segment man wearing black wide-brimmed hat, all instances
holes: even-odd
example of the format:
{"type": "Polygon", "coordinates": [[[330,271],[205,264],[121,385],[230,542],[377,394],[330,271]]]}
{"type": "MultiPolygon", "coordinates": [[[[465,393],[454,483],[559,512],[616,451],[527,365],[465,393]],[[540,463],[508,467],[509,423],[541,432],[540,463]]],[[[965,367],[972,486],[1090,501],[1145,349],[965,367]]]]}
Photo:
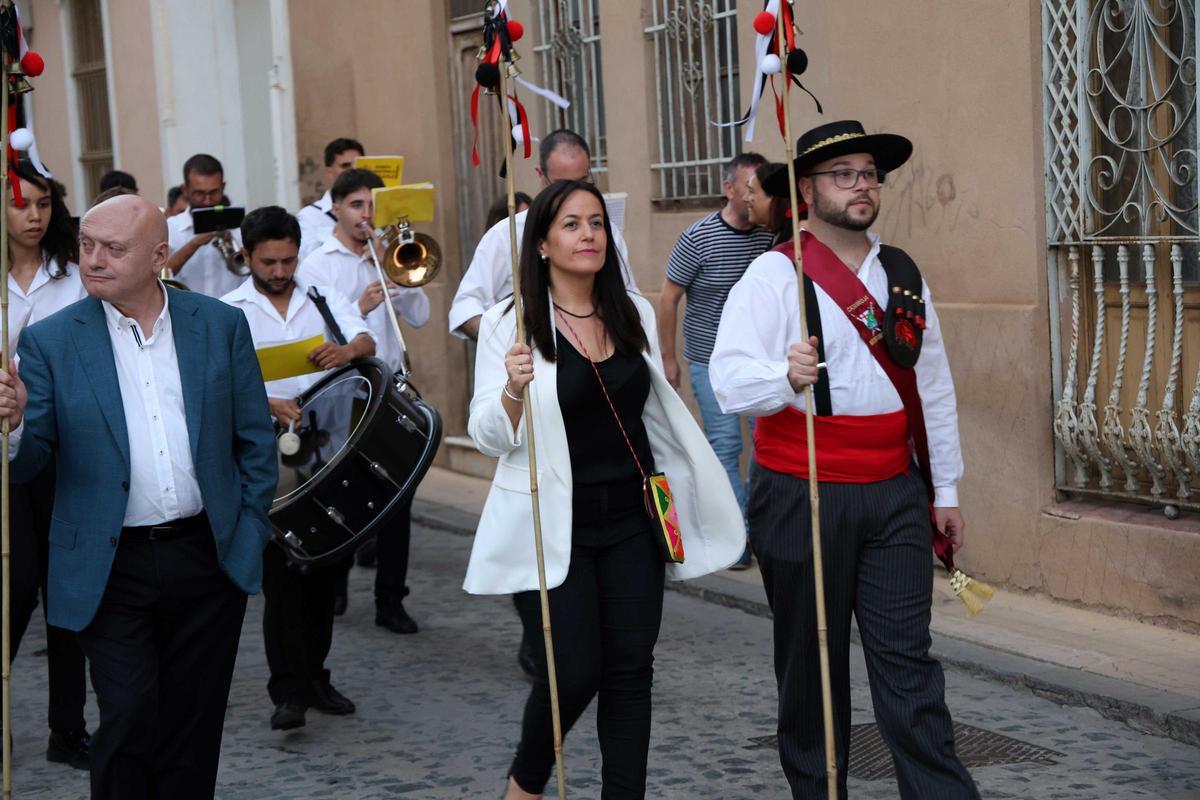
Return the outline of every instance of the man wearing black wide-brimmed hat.
{"type": "MultiPolygon", "coordinates": [[[[856,618],[866,659],[876,720],[893,755],[902,798],[975,799],[979,794],[956,753],[941,667],[929,654],[932,581],[931,536],[944,548],[957,551],[963,544],[964,519],[958,508],[957,486],[962,474],[955,394],[938,319],[919,269],[903,251],[883,244],[869,229],[879,213],[881,185],[912,154],[911,142],[894,134],[867,134],[856,120],[816,127],[799,138],[795,163],[799,192],[809,212],[802,240],[809,341],[802,341],[792,246],[790,241],[756,259],[728,296],[710,363],[711,385],[725,412],[756,415],[755,459],[748,510],[751,540],[774,616],[780,758],[795,798],[826,798],[826,789],[809,506],[805,386],[812,385],[828,635],[840,795],[844,798],[850,727],[849,651],[851,614],[856,618]]],[[[777,197],[789,194],[787,170],[780,170],[763,187],[777,197]]]]}

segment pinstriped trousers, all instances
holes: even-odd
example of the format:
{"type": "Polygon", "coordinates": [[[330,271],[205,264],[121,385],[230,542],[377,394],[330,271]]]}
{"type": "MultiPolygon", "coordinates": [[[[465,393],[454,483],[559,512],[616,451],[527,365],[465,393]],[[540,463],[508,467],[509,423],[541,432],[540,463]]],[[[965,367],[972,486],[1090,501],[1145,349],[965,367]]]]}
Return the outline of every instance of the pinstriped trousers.
{"type": "MultiPolygon", "coordinates": [[[[955,751],[950,715],[944,701],[944,677],[940,664],[929,655],[932,590],[932,558],[926,490],[915,466],[909,472],[881,482],[862,484],[820,482],[820,510],[829,651],[840,798],[846,798],[846,769],[850,730],[849,652],[851,614],[858,620],[876,720],[894,759],[901,797],[905,800],[979,800],[978,791],[955,751]]],[[[774,657],[779,692],[778,731],[780,759],[795,800],[823,800],[827,797],[821,696],[811,554],[811,515],[807,481],[754,464],[748,508],[750,539],[774,618],[774,657]]]]}

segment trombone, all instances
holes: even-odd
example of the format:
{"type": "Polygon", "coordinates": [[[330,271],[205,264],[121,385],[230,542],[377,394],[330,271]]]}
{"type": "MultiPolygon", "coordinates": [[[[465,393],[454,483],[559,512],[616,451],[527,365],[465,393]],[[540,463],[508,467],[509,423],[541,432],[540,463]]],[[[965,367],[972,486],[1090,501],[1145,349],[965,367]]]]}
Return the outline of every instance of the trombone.
{"type": "Polygon", "coordinates": [[[440,271],[442,259],[442,249],[434,238],[426,234],[413,231],[407,218],[402,217],[395,223],[374,231],[383,251],[381,258],[372,251],[382,269],[393,283],[406,288],[416,288],[431,282],[440,271]]]}

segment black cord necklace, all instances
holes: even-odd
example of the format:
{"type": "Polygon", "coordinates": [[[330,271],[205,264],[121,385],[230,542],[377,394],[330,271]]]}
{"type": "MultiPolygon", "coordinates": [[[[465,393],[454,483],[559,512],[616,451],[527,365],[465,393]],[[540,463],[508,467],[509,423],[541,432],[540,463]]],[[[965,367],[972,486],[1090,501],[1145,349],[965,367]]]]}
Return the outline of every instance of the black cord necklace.
{"type": "Polygon", "coordinates": [[[576,314],[562,307],[556,303],[553,303],[554,307],[559,311],[572,317],[579,319],[586,319],[595,316],[596,312],[595,307],[589,314],[576,314]]]}

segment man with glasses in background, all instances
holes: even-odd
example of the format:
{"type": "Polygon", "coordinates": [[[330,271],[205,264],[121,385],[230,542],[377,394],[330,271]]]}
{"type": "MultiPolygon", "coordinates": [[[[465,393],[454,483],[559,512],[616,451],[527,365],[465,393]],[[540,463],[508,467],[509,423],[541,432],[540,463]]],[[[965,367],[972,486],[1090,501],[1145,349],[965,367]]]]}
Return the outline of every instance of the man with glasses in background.
{"type": "Polygon", "coordinates": [[[168,226],[170,255],[167,264],[172,276],[184,283],[189,289],[218,299],[238,287],[245,278],[230,271],[223,255],[213,243],[217,236],[223,236],[230,242],[230,253],[238,253],[242,247],[239,230],[195,234],[192,211],[224,204],[225,184],[221,162],[208,154],[195,154],[185,162],[183,169],[182,195],[189,207],[187,211],[170,216],[167,221],[168,226]]]}

